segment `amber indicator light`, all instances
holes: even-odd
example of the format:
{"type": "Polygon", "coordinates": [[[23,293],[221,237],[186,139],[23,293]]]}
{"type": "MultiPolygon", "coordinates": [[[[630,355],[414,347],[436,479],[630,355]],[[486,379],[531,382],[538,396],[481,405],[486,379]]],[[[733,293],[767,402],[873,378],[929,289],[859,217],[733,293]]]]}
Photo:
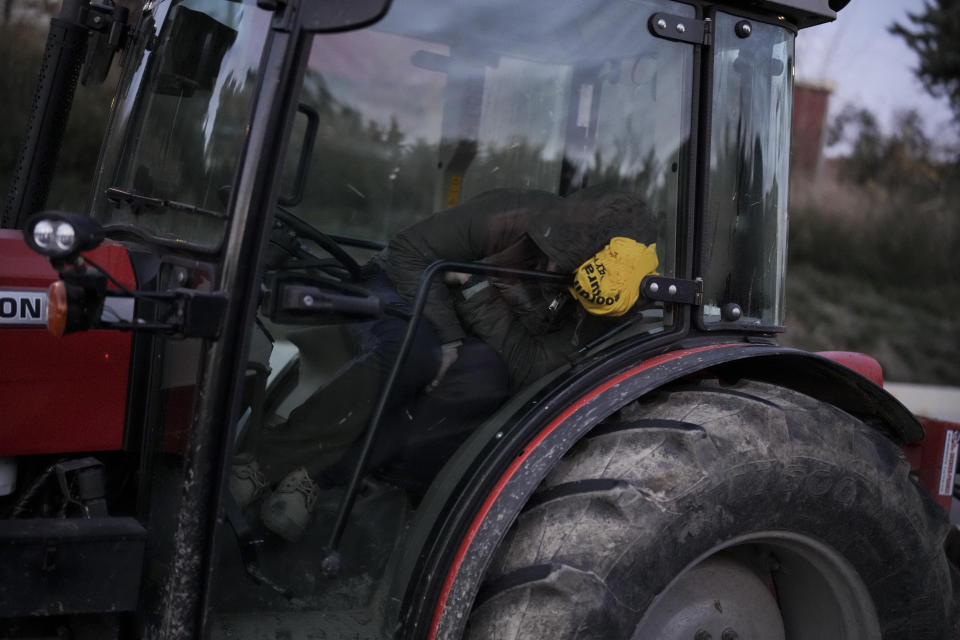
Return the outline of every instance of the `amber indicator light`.
{"type": "Polygon", "coordinates": [[[66,287],[62,280],[57,280],[51,284],[48,288],[47,328],[54,336],[61,337],[64,333],[67,321],[67,309],[68,305],[66,287]]]}

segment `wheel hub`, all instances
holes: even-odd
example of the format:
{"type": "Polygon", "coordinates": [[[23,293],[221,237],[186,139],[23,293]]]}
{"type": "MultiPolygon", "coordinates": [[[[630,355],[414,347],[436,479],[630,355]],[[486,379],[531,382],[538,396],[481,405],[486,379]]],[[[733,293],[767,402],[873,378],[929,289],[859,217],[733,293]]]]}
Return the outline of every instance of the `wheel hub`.
{"type": "Polygon", "coordinates": [[[664,640],[738,640],[742,638],[763,638],[769,640],[785,640],[784,626],[777,603],[768,585],[751,569],[731,559],[715,555],[686,571],[655,600],[633,634],[635,640],[654,637],[664,640]]]}

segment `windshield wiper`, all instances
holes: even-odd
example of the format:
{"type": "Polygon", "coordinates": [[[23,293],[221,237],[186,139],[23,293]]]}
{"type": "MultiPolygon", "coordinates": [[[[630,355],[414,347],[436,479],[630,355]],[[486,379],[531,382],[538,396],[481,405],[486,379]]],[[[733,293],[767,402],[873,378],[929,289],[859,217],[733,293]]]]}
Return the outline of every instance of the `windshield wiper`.
{"type": "Polygon", "coordinates": [[[229,217],[224,213],[203,208],[192,204],[147,196],[115,187],[108,187],[105,192],[106,197],[111,201],[133,205],[134,213],[139,207],[164,209],[180,211],[222,219],[229,217]]]}

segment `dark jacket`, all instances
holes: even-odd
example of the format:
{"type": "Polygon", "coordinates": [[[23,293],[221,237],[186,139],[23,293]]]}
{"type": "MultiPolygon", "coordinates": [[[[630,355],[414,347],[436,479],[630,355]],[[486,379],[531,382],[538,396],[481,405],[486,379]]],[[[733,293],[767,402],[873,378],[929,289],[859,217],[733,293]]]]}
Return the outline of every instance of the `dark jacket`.
{"type": "MultiPolygon", "coordinates": [[[[543,191],[497,188],[434,215],[397,234],[379,259],[400,295],[410,299],[414,296],[422,270],[437,260],[480,261],[519,268],[546,269],[548,264],[556,272],[571,273],[615,236],[628,236],[645,243],[655,242],[655,231],[641,200],[630,194],[589,189],[565,198],[543,191]]],[[[448,286],[438,277],[432,287],[425,311],[443,343],[451,343],[474,334],[490,344],[507,363],[513,388],[521,387],[557,367],[581,340],[577,332],[586,314],[564,288],[548,287],[535,282],[498,280],[465,300],[457,287],[448,286]]]]}

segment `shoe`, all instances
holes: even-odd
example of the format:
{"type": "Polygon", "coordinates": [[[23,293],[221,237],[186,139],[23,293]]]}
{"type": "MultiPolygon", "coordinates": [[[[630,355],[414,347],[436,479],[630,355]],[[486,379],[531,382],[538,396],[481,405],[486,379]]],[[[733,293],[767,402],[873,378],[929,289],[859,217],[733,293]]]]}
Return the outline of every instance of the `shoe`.
{"type": "Polygon", "coordinates": [[[302,537],[317,499],[319,487],[310,477],[305,468],[300,467],[289,474],[281,481],[277,488],[263,503],[261,510],[261,519],[267,528],[289,542],[296,542],[302,537]]]}
{"type": "Polygon", "coordinates": [[[233,465],[229,479],[229,489],[237,505],[242,509],[260,497],[267,489],[266,481],[257,461],[253,460],[247,463],[233,465]]]}

